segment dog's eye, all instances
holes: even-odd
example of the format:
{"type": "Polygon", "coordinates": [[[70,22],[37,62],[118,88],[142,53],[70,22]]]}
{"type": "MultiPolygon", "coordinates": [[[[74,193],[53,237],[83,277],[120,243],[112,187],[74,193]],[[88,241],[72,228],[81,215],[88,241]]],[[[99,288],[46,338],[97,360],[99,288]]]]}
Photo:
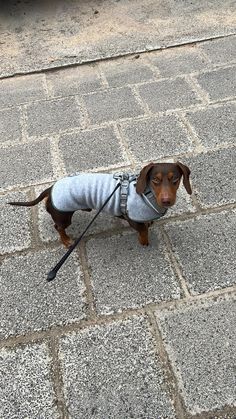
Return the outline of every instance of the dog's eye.
{"type": "Polygon", "coordinates": [[[153,178],[155,179],[152,179],[153,183],[159,185],[161,182],[161,180],[157,178],[153,178]]]}

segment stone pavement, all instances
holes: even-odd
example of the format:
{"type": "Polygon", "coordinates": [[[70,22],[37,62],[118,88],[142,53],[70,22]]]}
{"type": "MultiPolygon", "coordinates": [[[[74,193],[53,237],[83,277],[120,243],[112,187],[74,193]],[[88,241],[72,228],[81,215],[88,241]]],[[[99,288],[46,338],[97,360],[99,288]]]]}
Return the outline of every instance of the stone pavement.
{"type": "Polygon", "coordinates": [[[231,0],[204,0],[198,1],[176,0],[67,0],[10,0],[1,2],[0,25],[0,76],[4,76],[81,63],[138,52],[149,51],[160,48],[213,38],[222,37],[236,33],[236,24],[235,1],[231,0]]]}
{"type": "MultiPolygon", "coordinates": [[[[236,151],[235,145],[236,119],[236,36],[229,36],[221,39],[68,68],[0,80],[0,186],[1,235],[0,240],[1,261],[0,384],[0,418],[71,418],[75,419],[140,418],[150,419],[167,418],[213,418],[232,419],[236,417],[236,357],[235,208],[236,188],[235,173],[236,151]],[[151,229],[151,245],[143,249],[138,243],[136,235],[123,222],[101,215],[81,245],[61,270],[54,282],[46,283],[46,274],[64,253],[50,219],[41,205],[31,208],[7,207],[7,200],[32,199],[56,179],[79,170],[98,171],[137,170],[149,161],[178,160],[189,165],[192,171],[193,194],[191,199],[181,187],[177,205],[151,229]]],[[[91,218],[92,214],[76,213],[70,232],[75,238],[91,218]]]]}

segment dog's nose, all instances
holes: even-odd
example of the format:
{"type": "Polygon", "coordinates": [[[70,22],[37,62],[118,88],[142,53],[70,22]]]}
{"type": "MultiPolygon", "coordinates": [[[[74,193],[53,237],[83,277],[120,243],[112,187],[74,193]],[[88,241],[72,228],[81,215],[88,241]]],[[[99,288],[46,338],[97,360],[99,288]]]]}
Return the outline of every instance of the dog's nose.
{"type": "Polygon", "coordinates": [[[163,206],[170,206],[171,204],[171,202],[169,198],[162,198],[161,201],[163,206]]]}

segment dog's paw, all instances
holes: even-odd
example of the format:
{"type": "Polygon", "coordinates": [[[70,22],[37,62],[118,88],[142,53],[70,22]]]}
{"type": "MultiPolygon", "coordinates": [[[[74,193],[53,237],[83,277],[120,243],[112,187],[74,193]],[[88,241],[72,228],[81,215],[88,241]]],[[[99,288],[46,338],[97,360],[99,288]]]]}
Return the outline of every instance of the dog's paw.
{"type": "Polygon", "coordinates": [[[139,237],[139,243],[143,246],[148,246],[149,244],[148,238],[140,236],[139,237]]]}
{"type": "Polygon", "coordinates": [[[68,240],[64,240],[63,243],[64,245],[67,249],[71,247],[70,246],[73,244],[73,240],[69,238],[68,240]]]}

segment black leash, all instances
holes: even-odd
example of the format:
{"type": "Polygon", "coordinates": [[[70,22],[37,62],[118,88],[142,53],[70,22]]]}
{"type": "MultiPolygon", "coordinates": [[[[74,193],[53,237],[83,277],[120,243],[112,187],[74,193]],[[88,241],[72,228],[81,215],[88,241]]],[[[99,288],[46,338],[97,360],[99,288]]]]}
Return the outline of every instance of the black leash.
{"type": "Polygon", "coordinates": [[[68,250],[61,259],[55,266],[48,274],[47,277],[47,281],[52,281],[56,276],[58,271],[67,259],[71,253],[79,243],[89,228],[106,205],[116,191],[121,185],[121,182],[119,182],[113,191],[96,214],[80,236],[74,242],[69,248],[68,250]]]}

